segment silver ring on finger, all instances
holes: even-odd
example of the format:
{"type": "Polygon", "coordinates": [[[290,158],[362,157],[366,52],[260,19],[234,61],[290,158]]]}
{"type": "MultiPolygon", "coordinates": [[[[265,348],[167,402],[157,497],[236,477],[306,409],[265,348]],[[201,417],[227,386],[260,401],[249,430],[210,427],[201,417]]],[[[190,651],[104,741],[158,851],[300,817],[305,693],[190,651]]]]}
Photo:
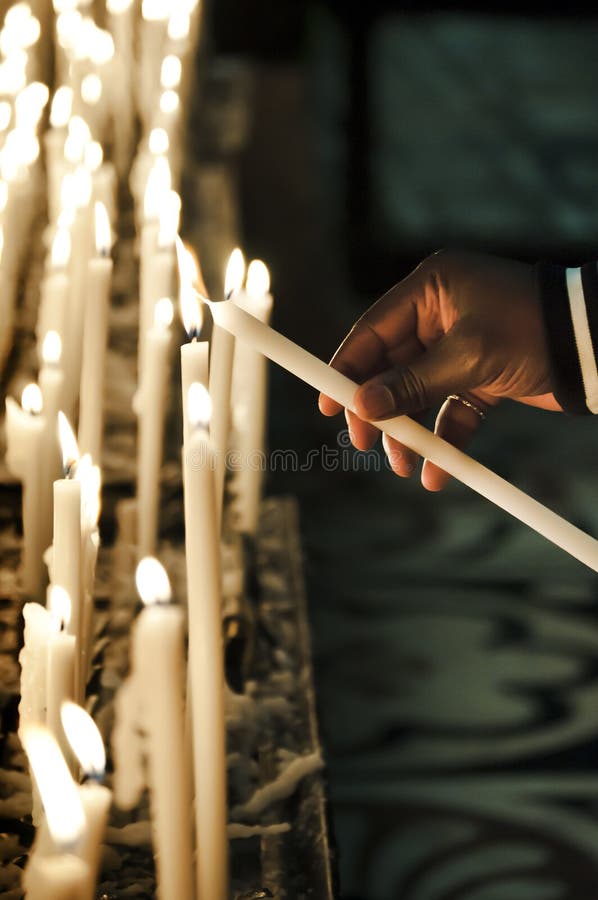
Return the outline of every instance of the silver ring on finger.
{"type": "Polygon", "coordinates": [[[465,397],[459,394],[451,394],[447,396],[447,400],[454,400],[459,402],[463,405],[475,412],[478,417],[482,420],[486,420],[486,413],[478,406],[469,400],[465,397]]]}

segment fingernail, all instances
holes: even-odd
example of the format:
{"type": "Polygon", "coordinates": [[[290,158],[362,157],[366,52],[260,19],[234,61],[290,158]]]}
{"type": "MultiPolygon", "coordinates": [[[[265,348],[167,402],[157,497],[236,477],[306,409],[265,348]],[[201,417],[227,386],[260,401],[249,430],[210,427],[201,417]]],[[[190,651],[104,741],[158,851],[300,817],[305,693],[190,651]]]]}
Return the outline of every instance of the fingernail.
{"type": "Polygon", "coordinates": [[[395,402],[393,394],[388,386],[381,384],[366,385],[359,393],[359,399],[368,416],[372,418],[380,418],[391,414],[395,408],[395,402]]]}

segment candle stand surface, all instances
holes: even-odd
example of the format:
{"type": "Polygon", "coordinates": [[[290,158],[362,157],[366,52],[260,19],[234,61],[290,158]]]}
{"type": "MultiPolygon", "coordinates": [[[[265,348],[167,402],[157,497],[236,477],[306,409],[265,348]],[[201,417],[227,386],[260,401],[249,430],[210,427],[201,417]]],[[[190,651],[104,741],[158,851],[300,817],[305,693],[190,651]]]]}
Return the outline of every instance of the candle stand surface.
{"type": "MultiPolygon", "coordinates": [[[[260,528],[254,546],[244,548],[245,589],[224,619],[227,677],[238,691],[228,691],[227,722],[230,801],[231,900],[256,900],[263,897],[328,900],[336,895],[336,875],[328,828],[326,789],[318,732],[296,501],[291,497],[267,499],[262,506],[260,528]]],[[[1,845],[0,898],[23,897],[19,882],[34,835],[30,817],[31,789],[24,755],[16,736],[19,681],[18,652],[22,643],[21,606],[17,601],[20,540],[14,525],[14,510],[18,508],[18,489],[4,486],[0,492],[0,525],[3,533],[0,573],[0,702],[2,719],[0,741],[0,822],[4,835],[1,845]]],[[[116,584],[114,575],[126,550],[117,542],[101,548],[95,602],[97,619],[92,674],[87,693],[88,705],[109,745],[114,716],[114,697],[128,669],[129,629],[139,605],[124,580],[116,584]]],[[[130,812],[112,808],[96,896],[103,898],[155,896],[155,875],[151,848],[148,798],[146,792],[130,812]]],[[[161,553],[176,589],[185,576],[182,544],[165,540],[161,553]]]]}

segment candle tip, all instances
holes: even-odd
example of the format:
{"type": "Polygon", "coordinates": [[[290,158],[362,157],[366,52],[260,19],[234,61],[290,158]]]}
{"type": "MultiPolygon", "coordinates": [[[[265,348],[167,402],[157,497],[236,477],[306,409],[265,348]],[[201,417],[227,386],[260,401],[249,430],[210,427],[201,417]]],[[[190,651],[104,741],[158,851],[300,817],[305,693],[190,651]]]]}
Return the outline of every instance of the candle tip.
{"type": "Polygon", "coordinates": [[[71,701],[64,701],[61,706],[61,720],[66,737],[85,775],[96,780],[103,780],[106,766],[106,755],[102,737],[96,724],[92,718],[82,707],[71,701]]]}
{"type": "Polygon", "coordinates": [[[143,558],[138,564],[135,576],[137,590],[145,605],[170,602],[172,594],[171,588],[167,573],[161,563],[154,557],[148,557],[143,558]]]}

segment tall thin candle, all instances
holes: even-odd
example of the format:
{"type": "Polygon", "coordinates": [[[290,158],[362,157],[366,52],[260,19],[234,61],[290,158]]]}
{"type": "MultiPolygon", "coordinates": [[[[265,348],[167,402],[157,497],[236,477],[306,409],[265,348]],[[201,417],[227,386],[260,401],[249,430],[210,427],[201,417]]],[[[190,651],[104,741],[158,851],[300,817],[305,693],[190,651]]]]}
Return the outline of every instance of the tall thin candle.
{"type": "MultiPolygon", "coordinates": [[[[445,471],[523,522],[594,570],[598,572],[598,541],[538,502],[510,483],[407,416],[399,416],[386,420],[373,422],[378,428],[424,457],[432,461],[445,471]]],[[[215,321],[221,329],[227,330],[317,390],[324,393],[348,409],[354,410],[354,398],[358,384],[229,301],[221,302],[208,301],[215,321]]]]}

